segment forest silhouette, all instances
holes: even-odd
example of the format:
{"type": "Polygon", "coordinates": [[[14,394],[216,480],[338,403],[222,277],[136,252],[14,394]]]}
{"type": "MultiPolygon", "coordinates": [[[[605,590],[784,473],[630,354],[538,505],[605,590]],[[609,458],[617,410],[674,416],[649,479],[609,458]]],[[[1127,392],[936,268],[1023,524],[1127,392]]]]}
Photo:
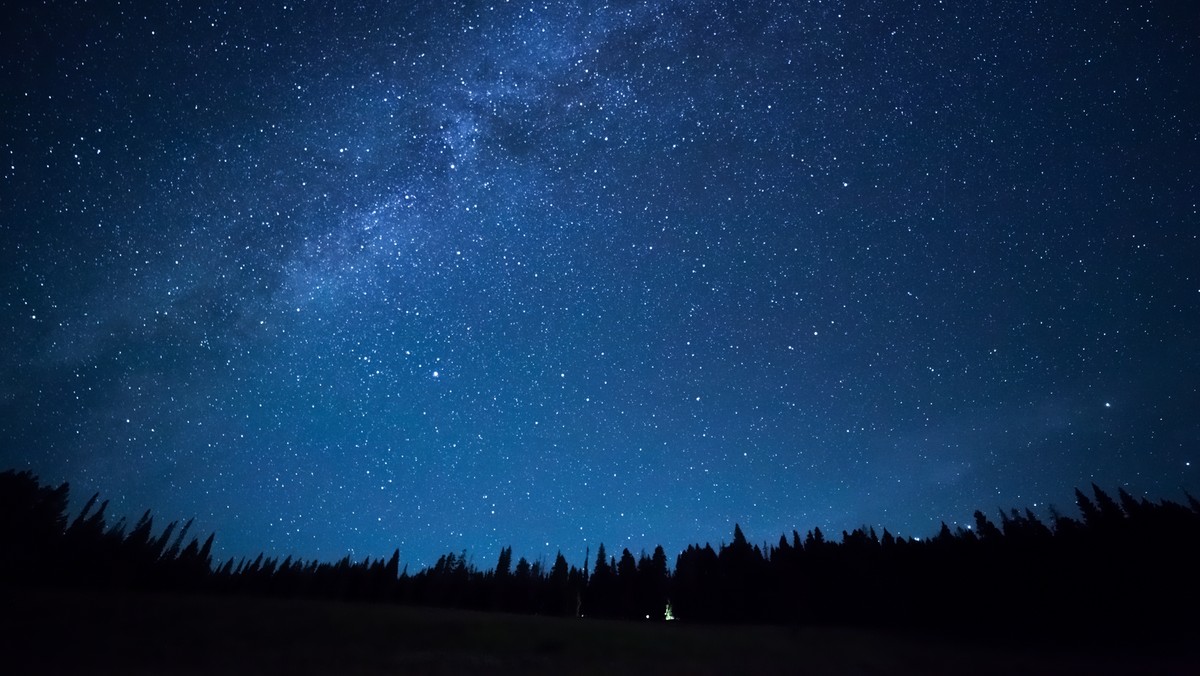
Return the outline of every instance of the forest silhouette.
{"type": "Polygon", "coordinates": [[[1120,488],[1115,499],[1093,483],[1090,496],[1076,489],[1077,519],[1052,510],[1048,524],[1029,509],[998,512],[998,522],[976,510],[973,528],[943,526],[932,539],[905,538],[863,527],[829,539],[819,528],[780,536],[776,543],[751,544],[737,525],[729,543],[687,546],[671,565],[662,547],[635,555],[626,548],[617,555],[601,545],[578,567],[558,553],[550,565],[515,557],[510,546],[501,549],[494,568],[478,569],[465,552],[444,554],[433,566],[413,573],[402,567],[398,549],[389,557],[325,562],[265,556],[213,563],[214,534],[202,539],[192,533],[192,522],[171,522],[157,532],[149,510],[133,524],[122,518],[108,524],[108,502],[94,494],[73,519],[68,512],[69,485],[45,486],[29,471],[0,472],[0,586],[159,591],[378,602],[517,613],[665,621],[926,628],[960,632],[1108,640],[1117,637],[1178,635],[1196,629],[1200,583],[1196,576],[1200,502],[1186,494],[1186,504],[1137,498],[1120,488]]]}

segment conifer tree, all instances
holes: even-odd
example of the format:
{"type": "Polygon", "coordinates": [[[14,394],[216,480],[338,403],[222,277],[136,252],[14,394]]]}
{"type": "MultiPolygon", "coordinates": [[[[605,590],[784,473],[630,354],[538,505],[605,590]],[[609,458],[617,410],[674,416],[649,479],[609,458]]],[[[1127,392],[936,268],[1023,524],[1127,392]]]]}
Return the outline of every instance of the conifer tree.
{"type": "Polygon", "coordinates": [[[512,551],[511,547],[502,547],[495,570],[495,574],[498,579],[505,579],[511,574],[512,556],[512,551]]]}

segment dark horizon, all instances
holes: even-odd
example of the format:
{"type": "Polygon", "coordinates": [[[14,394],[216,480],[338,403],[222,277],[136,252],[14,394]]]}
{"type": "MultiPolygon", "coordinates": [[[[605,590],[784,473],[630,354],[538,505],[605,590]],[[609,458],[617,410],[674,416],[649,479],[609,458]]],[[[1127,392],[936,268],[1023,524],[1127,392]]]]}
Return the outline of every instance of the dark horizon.
{"type": "MultiPolygon", "coordinates": [[[[1093,484],[1090,494],[1075,490],[1078,518],[1059,513],[1047,524],[1029,510],[1012,509],[995,520],[976,510],[974,531],[942,525],[937,537],[922,541],[894,537],[889,531],[857,530],[828,538],[817,529],[759,548],[736,526],[727,545],[692,545],[675,557],[675,566],[660,546],[650,555],[596,548],[594,563],[573,567],[560,552],[551,565],[515,557],[512,548],[502,548],[493,567],[479,566],[452,552],[441,556],[433,567],[414,572],[401,562],[399,549],[386,559],[311,561],[265,557],[222,563],[211,558],[214,535],[195,535],[190,522],[157,527],[149,510],[135,524],[106,523],[105,504],[94,499],[72,519],[68,510],[69,487],[42,485],[31,473],[7,470],[0,475],[0,589],[20,595],[36,594],[71,603],[120,595],[131,609],[158,604],[143,593],[190,603],[202,598],[229,608],[252,598],[365,603],[551,616],[700,624],[841,627],[909,634],[916,631],[982,649],[1118,652],[1187,648],[1198,617],[1178,610],[1200,602],[1191,554],[1200,531],[1200,501],[1188,494],[1186,503],[1138,499],[1121,488],[1114,497],[1093,484]]],[[[366,604],[321,611],[360,615],[363,622],[384,620],[382,615],[368,616],[366,604]]]]}
{"type": "MultiPolygon", "coordinates": [[[[683,538],[687,544],[675,552],[659,543],[633,552],[627,547],[608,548],[603,542],[587,547],[580,563],[560,549],[553,554],[516,551],[515,556],[545,572],[557,557],[564,558],[571,569],[587,573],[605,550],[615,562],[625,552],[640,559],[661,551],[668,555],[666,571],[674,574],[674,561],[691,550],[724,549],[735,542],[770,555],[781,541],[795,543],[816,541],[845,546],[866,537],[877,546],[881,540],[927,543],[948,537],[971,540],[985,538],[984,532],[1003,526],[999,535],[1020,538],[1027,524],[1052,536],[1104,522],[1103,531],[1122,521],[1135,521],[1139,513],[1163,509],[1190,509],[1200,518],[1200,503],[1189,491],[1182,491],[1183,502],[1166,498],[1155,500],[1131,494],[1123,487],[1116,488],[1119,501],[1094,482],[1087,491],[1076,487],[1070,508],[1064,510],[1053,504],[1046,506],[1043,514],[1029,506],[998,508],[991,513],[976,509],[968,522],[940,523],[935,534],[923,536],[899,533],[885,526],[866,524],[840,530],[819,527],[794,529],[760,541],[748,536],[737,522],[728,537],[712,541],[683,538]]],[[[85,499],[70,492],[70,482],[49,483],[29,470],[11,468],[0,472],[4,479],[23,478],[31,486],[41,486],[40,492],[66,492],[62,505],[63,526],[67,532],[90,520],[92,528],[123,537],[135,526],[147,525],[147,536],[170,541],[175,530],[181,546],[185,532],[197,544],[207,536],[204,552],[210,560],[207,569],[213,573],[225,568],[239,569],[257,560],[328,565],[343,561],[354,563],[384,561],[385,553],[348,553],[328,559],[307,558],[290,552],[276,552],[262,547],[244,555],[222,555],[216,532],[205,531],[195,518],[169,519],[149,508],[136,511],[136,516],[114,512],[113,501],[98,491],[85,499]]],[[[473,572],[489,573],[488,556],[515,562],[512,545],[502,545],[497,552],[443,549],[435,562],[427,564],[406,559],[398,546],[392,554],[404,574],[427,573],[450,557],[456,557],[473,572]]],[[[23,490],[6,497],[16,504],[31,492],[23,490]]]]}
{"type": "MultiPolygon", "coordinates": [[[[259,557],[280,561],[287,559],[332,563],[347,557],[352,561],[384,559],[394,550],[399,550],[401,566],[411,573],[429,569],[448,554],[465,554],[470,565],[487,571],[489,562],[504,549],[513,550],[513,545],[500,544],[493,552],[464,548],[442,547],[427,561],[408,556],[398,544],[381,551],[356,551],[350,547],[326,557],[305,556],[299,552],[260,547],[240,552],[229,551],[215,530],[207,529],[203,520],[191,515],[176,515],[160,513],[151,506],[126,505],[129,511],[122,511],[123,500],[113,498],[101,490],[85,495],[74,489],[75,484],[68,480],[50,482],[29,468],[9,468],[9,470],[30,472],[47,486],[72,486],[67,513],[73,521],[91,501],[108,502],[106,513],[109,527],[123,520],[127,525],[135,523],[148,512],[153,512],[157,531],[169,523],[180,524],[192,521],[194,537],[202,533],[218,535],[213,542],[212,554],[214,569],[230,562],[237,564],[248,563],[259,557]]],[[[824,523],[770,534],[751,533],[745,536],[750,545],[760,547],[765,551],[776,543],[781,535],[790,538],[793,531],[803,536],[818,531],[837,542],[844,533],[873,531],[880,536],[886,531],[894,537],[915,541],[927,541],[937,537],[944,525],[955,531],[975,532],[975,511],[983,512],[988,519],[1002,518],[1013,510],[1031,513],[1048,523],[1053,523],[1056,514],[1074,517],[1078,509],[1074,496],[1063,496],[1062,500],[1042,504],[997,506],[989,511],[979,507],[963,518],[949,521],[940,520],[927,532],[918,534],[895,529],[884,523],[861,523],[838,528],[824,523]]],[[[579,553],[560,548],[553,551],[515,551],[516,556],[548,566],[561,553],[571,566],[582,569],[591,563],[600,545],[618,553],[627,549],[636,556],[646,555],[657,547],[664,547],[674,567],[674,557],[691,547],[725,547],[735,529],[745,532],[740,522],[735,521],[728,532],[714,539],[690,539],[684,534],[675,534],[658,540],[646,539],[647,545],[634,549],[624,544],[612,548],[602,541],[582,543],[579,553]],[[663,543],[680,541],[678,548],[663,543]]],[[[1194,493],[1181,487],[1176,496],[1163,496],[1131,494],[1134,498],[1158,503],[1177,501],[1180,497],[1191,499],[1194,493]]],[[[403,542],[404,534],[397,531],[396,542],[403,542]]],[[[1093,490],[1104,488],[1092,483],[1089,488],[1093,490]]],[[[234,533],[233,541],[245,541],[234,533]]],[[[1117,486],[1119,490],[1126,491],[1126,486],[1117,486]]]]}

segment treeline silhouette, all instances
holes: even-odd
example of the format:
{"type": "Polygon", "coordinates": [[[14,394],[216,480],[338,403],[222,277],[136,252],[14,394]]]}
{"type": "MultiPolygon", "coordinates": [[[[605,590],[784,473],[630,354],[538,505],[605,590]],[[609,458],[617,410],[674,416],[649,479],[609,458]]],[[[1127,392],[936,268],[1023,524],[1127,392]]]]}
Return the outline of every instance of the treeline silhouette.
{"type": "Polygon", "coordinates": [[[73,520],[67,513],[69,486],[43,487],[31,472],[0,472],[0,584],[89,588],[136,589],[386,602],[549,615],[708,622],[871,625],[1027,632],[1052,630],[1056,636],[1079,635],[1098,637],[1194,629],[1197,623],[1200,503],[1187,494],[1187,504],[1139,499],[1120,488],[1115,499],[1093,484],[1091,495],[1075,490],[1080,519],[1053,510],[1048,524],[1030,510],[999,511],[997,522],[976,510],[973,528],[943,526],[934,538],[905,538],[863,527],[828,540],[820,529],[781,536],[776,544],[751,544],[736,525],[730,543],[691,545],[676,557],[673,570],[661,545],[651,553],[610,555],[603,545],[578,568],[559,553],[551,564],[514,557],[511,547],[502,548],[494,567],[479,569],[465,553],[444,555],[432,567],[413,573],[402,567],[398,549],[388,558],[322,562],[260,556],[212,564],[213,535],[189,538],[192,522],[170,522],[157,534],[149,511],[131,526],[125,519],[106,524],[107,502],[94,495],[73,520]]]}

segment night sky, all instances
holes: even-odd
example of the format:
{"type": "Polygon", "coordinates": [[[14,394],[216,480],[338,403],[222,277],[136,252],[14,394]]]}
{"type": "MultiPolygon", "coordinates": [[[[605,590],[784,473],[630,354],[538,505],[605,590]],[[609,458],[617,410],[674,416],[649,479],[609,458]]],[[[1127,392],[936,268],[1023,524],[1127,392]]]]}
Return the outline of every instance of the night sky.
{"type": "Polygon", "coordinates": [[[196,517],[195,532],[217,532],[216,556],[385,557],[397,546],[410,572],[461,549],[489,568],[503,545],[535,561],[561,550],[575,566],[602,541],[612,553],[729,540],[736,522],[754,543],[818,526],[835,535],[865,524],[906,536],[934,535],[941,522],[968,525],[974,509],[1057,506],[1074,515],[1072,488],[1097,484],[1159,499],[1200,492],[1200,17],[1192,3],[1024,2],[362,2],[352,3],[12,3],[0,24],[0,467],[32,470],[48,482],[71,481],[75,509],[95,491],[113,500],[113,516],[152,509],[159,523],[196,517]]]}

